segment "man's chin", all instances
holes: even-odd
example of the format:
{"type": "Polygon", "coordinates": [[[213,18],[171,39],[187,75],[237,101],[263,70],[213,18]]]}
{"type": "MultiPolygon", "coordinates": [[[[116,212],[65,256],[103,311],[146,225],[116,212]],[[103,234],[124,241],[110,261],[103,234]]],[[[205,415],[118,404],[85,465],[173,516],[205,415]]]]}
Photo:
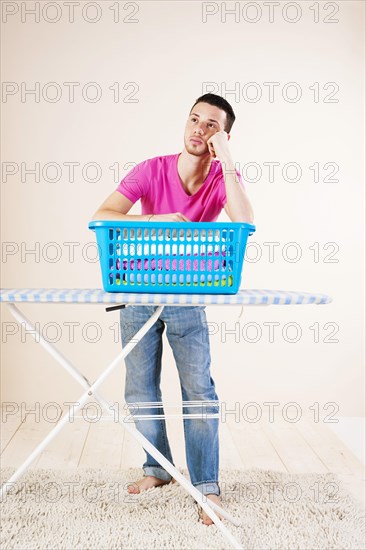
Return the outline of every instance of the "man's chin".
{"type": "Polygon", "coordinates": [[[205,156],[209,155],[209,152],[208,147],[204,148],[197,147],[193,146],[190,144],[185,144],[186,151],[190,154],[191,154],[195,156],[205,156]]]}

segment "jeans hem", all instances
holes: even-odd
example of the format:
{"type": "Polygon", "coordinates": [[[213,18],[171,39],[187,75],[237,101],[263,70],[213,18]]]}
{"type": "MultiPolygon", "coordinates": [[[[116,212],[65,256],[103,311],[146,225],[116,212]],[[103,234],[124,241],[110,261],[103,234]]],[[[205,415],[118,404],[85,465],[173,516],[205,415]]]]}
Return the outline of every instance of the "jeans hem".
{"type": "Polygon", "coordinates": [[[218,483],[219,482],[213,481],[209,481],[194,485],[194,487],[204,495],[213,494],[219,496],[221,493],[218,483]]]}
{"type": "Polygon", "coordinates": [[[166,470],[161,467],[157,466],[148,466],[143,468],[144,472],[144,476],[153,476],[162,480],[167,481],[171,481],[172,477],[166,470]]]}

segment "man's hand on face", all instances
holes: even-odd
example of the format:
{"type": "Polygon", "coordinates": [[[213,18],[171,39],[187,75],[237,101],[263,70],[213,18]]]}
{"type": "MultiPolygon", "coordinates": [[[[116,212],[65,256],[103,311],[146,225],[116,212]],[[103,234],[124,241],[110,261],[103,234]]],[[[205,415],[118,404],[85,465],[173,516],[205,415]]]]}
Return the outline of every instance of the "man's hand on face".
{"type": "Polygon", "coordinates": [[[207,144],[210,154],[213,158],[217,157],[220,160],[226,159],[232,155],[229,148],[228,143],[230,137],[226,131],[222,130],[217,132],[207,140],[207,144]]]}

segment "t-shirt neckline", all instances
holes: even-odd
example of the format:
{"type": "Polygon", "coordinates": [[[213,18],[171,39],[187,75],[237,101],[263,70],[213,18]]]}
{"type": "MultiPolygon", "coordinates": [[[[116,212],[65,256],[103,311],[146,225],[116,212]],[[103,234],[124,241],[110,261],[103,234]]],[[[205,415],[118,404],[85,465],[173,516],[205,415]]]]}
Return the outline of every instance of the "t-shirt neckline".
{"type": "Polygon", "coordinates": [[[192,195],[187,194],[182,185],[179,174],[178,169],[178,160],[181,153],[177,153],[176,156],[175,169],[177,182],[181,191],[185,197],[190,198],[191,198],[195,197],[200,194],[202,189],[206,186],[211,174],[214,162],[211,160],[209,171],[201,186],[197,192],[192,195]]]}

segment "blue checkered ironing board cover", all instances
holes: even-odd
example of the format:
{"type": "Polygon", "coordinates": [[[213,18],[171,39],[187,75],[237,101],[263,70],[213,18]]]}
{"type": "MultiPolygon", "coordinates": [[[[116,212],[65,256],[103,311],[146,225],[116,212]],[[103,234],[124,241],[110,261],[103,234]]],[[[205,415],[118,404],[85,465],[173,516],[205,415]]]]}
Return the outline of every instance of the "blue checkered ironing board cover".
{"type": "Polygon", "coordinates": [[[328,304],[332,301],[331,297],[321,293],[259,289],[244,289],[233,295],[207,294],[148,294],[126,293],[111,293],[98,289],[83,289],[71,288],[67,289],[57,288],[8,288],[0,290],[0,302],[36,302],[59,303],[89,303],[151,305],[272,305],[328,304]]]}

